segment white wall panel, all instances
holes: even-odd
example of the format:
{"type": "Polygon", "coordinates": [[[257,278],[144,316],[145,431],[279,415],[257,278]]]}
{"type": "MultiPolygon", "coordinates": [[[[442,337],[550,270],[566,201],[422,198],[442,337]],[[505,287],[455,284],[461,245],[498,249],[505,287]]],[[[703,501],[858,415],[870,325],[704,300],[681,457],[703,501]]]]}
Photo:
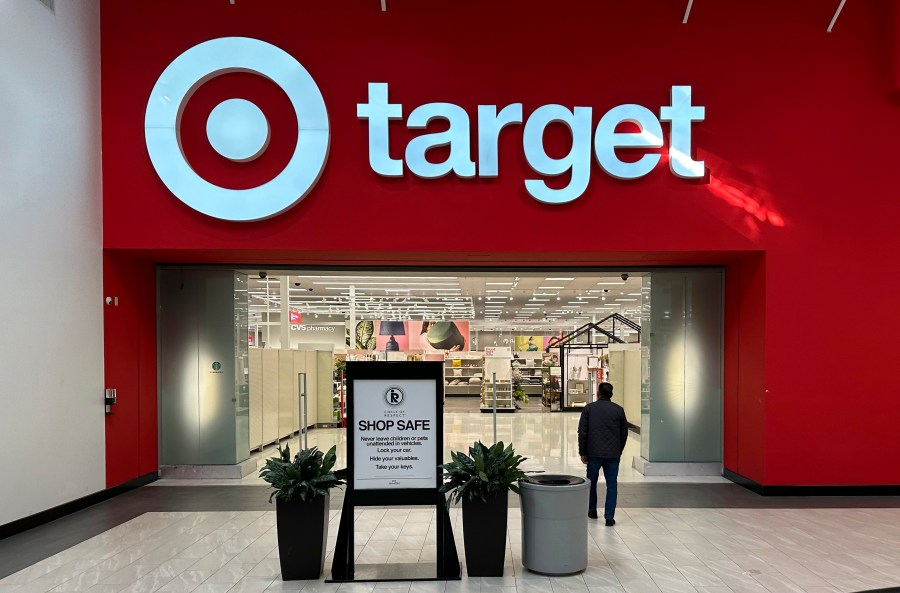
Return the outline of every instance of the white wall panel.
{"type": "Polygon", "coordinates": [[[251,348],[249,351],[249,389],[250,449],[258,448],[262,443],[263,427],[263,422],[262,351],[256,348],[251,348]]]}
{"type": "Polygon", "coordinates": [[[308,383],[307,388],[307,393],[308,397],[307,408],[309,417],[307,420],[307,426],[312,426],[319,421],[317,398],[319,381],[318,378],[318,353],[315,351],[305,351],[306,360],[307,378],[308,383]]]}
{"type": "MultiPolygon", "coordinates": [[[[299,373],[306,372],[306,357],[304,352],[293,350],[293,375],[292,379],[293,393],[299,394],[299,373]]],[[[299,395],[294,399],[295,403],[293,417],[293,427],[294,431],[300,431],[299,395]]]]}
{"type": "Polygon", "coordinates": [[[101,241],[99,6],[98,0],[57,1],[55,14],[37,0],[0,0],[0,249],[5,277],[16,282],[0,292],[0,308],[5,339],[0,344],[0,398],[3,408],[0,427],[0,525],[104,489],[105,463],[103,388],[101,241]]]}
{"type": "Polygon", "coordinates": [[[625,385],[624,402],[624,407],[627,419],[632,424],[640,426],[641,410],[640,403],[641,393],[641,353],[639,345],[638,347],[625,351],[624,368],[625,385]]]}
{"type": "Polygon", "coordinates": [[[292,433],[293,421],[293,411],[295,407],[294,401],[295,401],[293,388],[294,384],[293,373],[293,352],[290,350],[278,350],[279,356],[278,413],[278,429],[280,438],[287,437],[292,433]]]}
{"type": "Polygon", "coordinates": [[[318,422],[323,423],[328,423],[333,422],[333,353],[330,351],[319,351],[317,355],[318,369],[318,389],[317,393],[318,411],[318,422]]]}
{"type": "Polygon", "coordinates": [[[263,443],[267,444],[276,441],[279,437],[279,350],[273,349],[262,349],[262,372],[263,378],[262,382],[263,400],[262,408],[263,420],[263,443]]]}

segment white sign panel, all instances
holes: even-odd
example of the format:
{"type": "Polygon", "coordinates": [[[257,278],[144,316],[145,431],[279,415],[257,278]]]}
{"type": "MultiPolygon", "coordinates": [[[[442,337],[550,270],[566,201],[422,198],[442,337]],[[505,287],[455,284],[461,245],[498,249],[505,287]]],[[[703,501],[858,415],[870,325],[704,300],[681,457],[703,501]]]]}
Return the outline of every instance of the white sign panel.
{"type": "Polygon", "coordinates": [[[353,410],[354,426],[354,488],[358,490],[435,488],[437,476],[436,446],[441,435],[436,435],[436,386],[434,380],[354,380],[353,410]]]}

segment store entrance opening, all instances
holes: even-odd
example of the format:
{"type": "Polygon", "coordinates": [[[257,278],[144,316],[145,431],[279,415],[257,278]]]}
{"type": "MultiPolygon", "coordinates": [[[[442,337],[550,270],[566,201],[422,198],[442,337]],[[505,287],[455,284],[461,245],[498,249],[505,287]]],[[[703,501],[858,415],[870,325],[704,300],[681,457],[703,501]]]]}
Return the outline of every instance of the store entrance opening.
{"type": "Polygon", "coordinates": [[[347,360],[440,361],[444,369],[445,451],[465,449],[473,442],[493,440],[493,415],[498,417],[497,439],[509,442],[547,471],[570,473],[577,468],[577,425],[580,409],[595,398],[600,381],[614,385],[613,400],[624,408],[632,429],[621,468],[637,480],[648,474],[721,473],[722,448],[723,272],[717,268],[644,270],[456,270],[422,271],[183,268],[159,268],[160,461],[162,469],[185,466],[242,467],[228,476],[249,477],[270,448],[284,440],[344,448],[346,379],[342,373],[347,360]]]}

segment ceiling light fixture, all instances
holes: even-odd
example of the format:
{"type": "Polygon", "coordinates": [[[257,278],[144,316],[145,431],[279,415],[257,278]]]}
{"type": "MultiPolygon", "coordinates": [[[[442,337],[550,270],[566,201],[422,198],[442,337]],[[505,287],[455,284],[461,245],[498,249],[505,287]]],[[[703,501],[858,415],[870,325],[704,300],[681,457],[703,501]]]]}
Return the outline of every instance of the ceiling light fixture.
{"type": "Polygon", "coordinates": [[[344,286],[351,285],[380,286],[452,286],[458,286],[458,282],[414,282],[410,281],[402,282],[350,282],[344,281],[340,282],[332,281],[327,281],[325,282],[312,282],[316,285],[340,285],[344,286]]]}
{"type": "Polygon", "coordinates": [[[443,276],[437,277],[417,276],[413,277],[407,276],[357,276],[335,275],[302,275],[298,276],[290,276],[294,278],[313,279],[326,279],[330,280],[341,279],[346,279],[351,281],[371,279],[378,280],[392,280],[396,279],[403,280],[442,280],[446,281],[453,280],[458,280],[458,277],[443,276]]]}
{"type": "Polygon", "coordinates": [[[841,0],[834,15],[833,16],[826,30],[829,33],[831,33],[836,22],[845,4],[846,0],[841,0]]]}

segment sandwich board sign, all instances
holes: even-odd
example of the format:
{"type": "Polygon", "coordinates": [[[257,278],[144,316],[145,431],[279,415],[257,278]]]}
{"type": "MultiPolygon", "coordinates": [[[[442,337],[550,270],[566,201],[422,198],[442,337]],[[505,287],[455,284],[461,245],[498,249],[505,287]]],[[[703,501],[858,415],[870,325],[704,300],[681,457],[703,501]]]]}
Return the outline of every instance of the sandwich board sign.
{"type": "Polygon", "coordinates": [[[438,491],[443,482],[439,466],[443,461],[443,362],[381,362],[347,361],[347,455],[348,479],[332,568],[331,582],[414,580],[448,580],[460,578],[460,568],[445,496],[438,491]],[[355,565],[354,523],[356,506],[434,506],[437,526],[437,552],[435,561],[413,564],[355,565]]]}

